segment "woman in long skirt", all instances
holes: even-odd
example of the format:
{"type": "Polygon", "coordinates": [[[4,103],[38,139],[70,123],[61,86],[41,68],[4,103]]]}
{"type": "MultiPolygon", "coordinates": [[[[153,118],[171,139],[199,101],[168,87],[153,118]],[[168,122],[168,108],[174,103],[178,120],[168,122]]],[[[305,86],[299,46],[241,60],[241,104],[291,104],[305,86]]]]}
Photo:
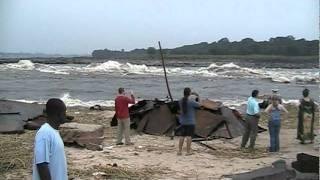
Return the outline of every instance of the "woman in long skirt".
{"type": "Polygon", "coordinates": [[[308,89],[304,89],[302,95],[303,93],[303,97],[300,101],[298,116],[298,120],[297,137],[301,142],[299,143],[303,144],[308,140],[311,142],[309,143],[313,143],[314,137],[314,130],[315,112],[316,106],[314,102],[309,96],[309,91],[308,89]]]}

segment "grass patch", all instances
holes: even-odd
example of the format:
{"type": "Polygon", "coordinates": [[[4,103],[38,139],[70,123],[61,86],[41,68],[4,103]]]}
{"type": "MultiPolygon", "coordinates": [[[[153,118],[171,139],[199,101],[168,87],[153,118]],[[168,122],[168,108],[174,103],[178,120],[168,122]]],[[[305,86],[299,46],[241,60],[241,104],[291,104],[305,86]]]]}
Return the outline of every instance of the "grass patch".
{"type": "Polygon", "coordinates": [[[164,172],[158,168],[151,168],[135,169],[131,169],[120,167],[115,167],[111,165],[104,165],[106,166],[98,165],[93,165],[95,166],[88,168],[90,169],[75,169],[73,168],[69,169],[69,178],[72,179],[78,178],[83,179],[88,179],[94,177],[97,179],[152,179],[152,177],[156,174],[160,174],[164,172]],[[95,173],[99,173],[99,175],[94,175],[95,173]]]}
{"type": "Polygon", "coordinates": [[[26,130],[24,134],[0,134],[0,177],[7,177],[8,173],[12,173],[10,178],[15,179],[23,179],[28,172],[32,173],[31,172],[32,168],[33,143],[34,139],[34,131],[30,131],[26,130]]]}

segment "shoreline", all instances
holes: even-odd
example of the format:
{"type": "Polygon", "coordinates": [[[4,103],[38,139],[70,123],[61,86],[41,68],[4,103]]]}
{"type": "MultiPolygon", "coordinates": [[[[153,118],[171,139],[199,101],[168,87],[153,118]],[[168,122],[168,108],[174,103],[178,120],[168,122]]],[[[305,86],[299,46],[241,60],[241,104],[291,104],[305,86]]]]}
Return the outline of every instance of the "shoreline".
{"type": "MultiPolygon", "coordinates": [[[[205,142],[206,144],[216,148],[216,150],[212,150],[199,145],[196,143],[191,143],[195,155],[185,156],[185,149],[182,156],[177,156],[176,154],[178,143],[178,138],[171,139],[166,136],[159,136],[144,134],[139,134],[131,129],[131,136],[135,145],[131,146],[115,146],[116,127],[110,127],[110,121],[114,114],[113,109],[95,110],[91,110],[87,107],[80,106],[67,108],[67,114],[75,117],[72,122],[90,124],[99,124],[104,126],[104,132],[103,151],[92,151],[72,146],[65,146],[65,150],[68,162],[68,170],[70,178],[83,179],[92,179],[96,178],[93,174],[98,172],[111,173],[111,178],[135,178],[139,179],[143,178],[162,179],[200,178],[224,179],[224,175],[249,171],[263,167],[270,166],[272,162],[282,159],[289,163],[295,160],[296,153],[303,152],[318,156],[319,144],[317,139],[315,144],[300,145],[295,138],[296,133],[296,129],[297,108],[287,105],[289,115],[283,118],[280,134],[281,140],[281,149],[279,153],[266,153],[265,150],[269,143],[269,136],[268,132],[260,133],[257,140],[257,152],[252,154],[239,151],[241,137],[230,139],[218,139],[205,142]],[[115,163],[118,167],[112,167],[115,163]]],[[[32,153],[33,140],[35,131],[26,130],[24,134],[0,134],[0,154],[2,154],[0,165],[0,177],[19,179],[21,178],[30,179],[31,175],[32,153]]],[[[267,116],[263,114],[259,123],[261,126],[266,127],[267,120],[267,116]]],[[[319,122],[316,120],[317,133],[319,138],[319,122]]],[[[316,119],[319,119],[319,112],[317,112],[316,119]]]]}

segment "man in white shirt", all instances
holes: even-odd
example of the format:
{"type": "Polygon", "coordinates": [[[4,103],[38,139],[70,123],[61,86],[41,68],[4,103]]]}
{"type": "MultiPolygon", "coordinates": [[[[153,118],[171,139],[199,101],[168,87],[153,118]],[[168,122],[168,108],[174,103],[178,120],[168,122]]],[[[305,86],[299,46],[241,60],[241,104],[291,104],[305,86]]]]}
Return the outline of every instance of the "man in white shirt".
{"type": "Polygon", "coordinates": [[[36,134],[35,139],[34,146],[34,150],[33,169],[32,180],[68,180],[67,171],[67,166],[65,154],[64,149],[64,144],[58,131],[60,124],[64,123],[66,118],[66,107],[63,101],[59,99],[49,99],[46,105],[47,122],[40,127],[36,134]]]}

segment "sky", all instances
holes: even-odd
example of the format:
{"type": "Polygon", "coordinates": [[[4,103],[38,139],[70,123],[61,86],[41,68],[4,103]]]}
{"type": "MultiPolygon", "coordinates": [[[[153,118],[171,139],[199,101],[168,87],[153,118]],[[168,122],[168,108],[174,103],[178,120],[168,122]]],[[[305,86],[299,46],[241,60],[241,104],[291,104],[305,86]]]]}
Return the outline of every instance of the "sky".
{"type": "Polygon", "coordinates": [[[90,54],[94,49],[131,50],[137,48],[157,47],[157,42],[161,41],[163,48],[172,48],[184,45],[202,42],[213,42],[225,37],[232,41],[237,41],[249,37],[257,41],[266,40],[272,37],[292,35],[298,39],[303,38],[310,40],[319,39],[319,0],[163,0],[159,1],[147,0],[0,0],[0,52],[17,52],[59,54],[90,54]]]}

